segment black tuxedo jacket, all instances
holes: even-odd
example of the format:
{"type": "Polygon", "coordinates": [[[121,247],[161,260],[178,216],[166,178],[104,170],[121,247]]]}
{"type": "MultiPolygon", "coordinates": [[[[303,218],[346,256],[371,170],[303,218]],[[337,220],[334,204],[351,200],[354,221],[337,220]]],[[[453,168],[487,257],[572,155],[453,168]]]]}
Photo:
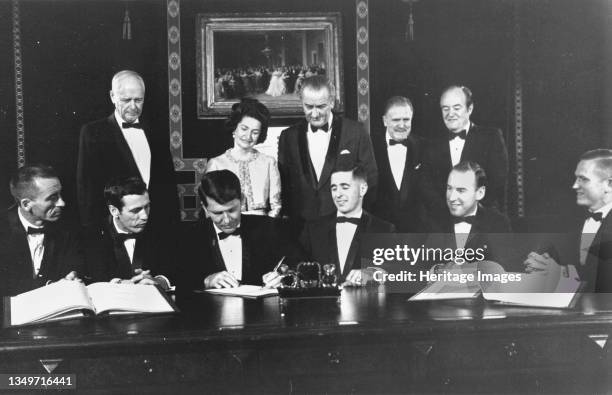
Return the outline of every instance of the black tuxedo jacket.
{"type": "Polygon", "coordinates": [[[88,234],[84,243],[88,275],[92,282],[103,281],[108,281],[113,278],[130,279],[135,275],[134,269],[150,270],[152,275],[164,275],[172,282],[174,275],[174,256],[176,249],[174,244],[176,239],[163,238],[156,234],[147,227],[144,232],[137,237],[134,250],[133,262],[131,262],[123,241],[119,239],[111,218],[109,217],[97,232],[88,234]]]}
{"type": "Polygon", "coordinates": [[[355,163],[361,164],[367,173],[369,189],[367,200],[374,201],[378,175],[370,137],[359,123],[334,114],[329,146],[321,176],[317,183],[315,172],[310,158],[307,137],[307,122],[303,120],[287,129],[283,130],[280,136],[278,151],[278,163],[281,176],[282,190],[283,214],[288,215],[296,228],[300,228],[303,222],[337,212],[331,196],[330,187],[330,177],[339,156],[343,153],[348,153],[355,163]]]}
{"type": "Polygon", "coordinates": [[[81,277],[84,272],[83,257],[81,253],[80,244],[75,232],[62,222],[45,224],[44,253],[38,276],[34,279],[34,268],[27,239],[27,235],[18,217],[16,205],[1,215],[0,220],[0,296],[13,296],[36,288],[44,285],[49,281],[56,281],[63,278],[71,271],[76,271],[81,277]]]}
{"type": "MultiPolygon", "coordinates": [[[[499,129],[478,126],[472,123],[468,132],[460,161],[472,161],[477,163],[485,170],[487,177],[486,195],[482,202],[486,206],[496,207],[500,210],[504,210],[506,199],[506,188],[508,172],[508,155],[502,134],[499,129]]],[[[441,218],[440,213],[447,211],[445,200],[445,193],[449,173],[452,167],[449,145],[448,132],[444,131],[435,139],[429,142],[423,158],[424,174],[422,187],[429,214],[441,218]]]]}
{"type": "MultiPolygon", "coordinates": [[[[512,246],[512,240],[505,237],[493,236],[489,236],[492,234],[507,234],[511,232],[510,222],[507,216],[493,208],[489,208],[479,205],[478,209],[464,248],[469,248],[475,250],[483,247],[485,259],[494,261],[499,263],[507,269],[507,265],[511,263],[511,252],[507,247],[512,246]]],[[[449,217],[443,220],[431,222],[430,228],[430,235],[426,243],[426,247],[435,247],[456,249],[457,247],[455,236],[454,224],[449,217]]]]}
{"type": "Polygon", "coordinates": [[[332,263],[336,265],[336,273],[341,274],[340,281],[344,281],[346,277],[352,269],[361,269],[361,257],[359,253],[361,239],[365,233],[391,233],[395,232],[395,226],[368,213],[364,210],[359,225],[358,225],[349,250],[343,272],[340,271],[336,232],[336,213],[322,217],[314,221],[307,222],[300,237],[300,242],[309,260],[318,262],[322,265],[332,263]]]}
{"type": "Polygon", "coordinates": [[[399,190],[392,175],[387,146],[388,135],[384,134],[373,140],[375,156],[379,174],[377,193],[377,198],[372,210],[373,214],[395,225],[399,233],[414,233],[422,230],[422,211],[419,188],[419,181],[422,171],[421,156],[424,145],[423,139],[413,134],[408,136],[404,170],[399,190]]]}
{"type": "MultiPolygon", "coordinates": [[[[282,257],[287,256],[283,262],[293,266],[300,255],[299,247],[285,236],[287,233],[278,221],[267,216],[247,215],[242,215],[240,223],[242,247],[242,284],[262,284],[262,274],[272,271],[282,257]]],[[[188,225],[184,236],[181,241],[181,265],[178,269],[177,280],[177,290],[183,293],[204,288],[204,279],[211,274],[227,270],[220,250],[212,221],[207,218],[188,225]]]]}
{"type": "Polygon", "coordinates": [[[580,242],[584,221],[584,217],[576,219],[576,248],[575,265],[581,280],[586,282],[583,292],[612,292],[612,211],[602,221],[602,223],[592,242],[587,255],[585,265],[581,265],[579,256],[580,242]]]}
{"type": "MultiPolygon", "coordinates": [[[[105,183],[114,177],[141,176],[129,147],[115,118],[113,113],[109,117],[92,122],[83,126],[80,133],[78,162],[77,169],[77,192],[81,222],[85,227],[97,229],[103,224],[108,212],[104,200],[103,192],[105,183]]],[[[148,225],[155,228],[159,222],[160,227],[167,228],[179,221],[179,210],[177,189],[173,164],[169,149],[167,134],[155,132],[151,127],[145,125],[144,130],[151,152],[151,159],[150,182],[148,188],[151,201],[151,211],[148,225]]]]}

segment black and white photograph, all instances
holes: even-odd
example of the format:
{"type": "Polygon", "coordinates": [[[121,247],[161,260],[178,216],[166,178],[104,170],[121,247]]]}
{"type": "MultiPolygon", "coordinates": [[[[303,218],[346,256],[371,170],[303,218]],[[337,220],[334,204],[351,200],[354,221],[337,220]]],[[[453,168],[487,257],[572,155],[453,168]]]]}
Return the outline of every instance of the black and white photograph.
{"type": "Polygon", "coordinates": [[[0,393],[153,394],[612,394],[612,149],[612,0],[0,0],[0,393]]]}

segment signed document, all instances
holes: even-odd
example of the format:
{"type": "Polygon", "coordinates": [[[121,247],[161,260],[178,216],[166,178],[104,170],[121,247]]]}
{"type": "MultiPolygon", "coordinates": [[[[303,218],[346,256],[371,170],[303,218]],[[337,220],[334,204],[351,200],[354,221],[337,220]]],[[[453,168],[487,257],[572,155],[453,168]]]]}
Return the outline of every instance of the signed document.
{"type": "Polygon", "coordinates": [[[256,299],[270,296],[274,296],[278,295],[278,291],[274,288],[267,288],[259,286],[253,285],[242,285],[232,288],[208,289],[204,290],[209,293],[218,295],[235,296],[252,299],[256,299]]]}

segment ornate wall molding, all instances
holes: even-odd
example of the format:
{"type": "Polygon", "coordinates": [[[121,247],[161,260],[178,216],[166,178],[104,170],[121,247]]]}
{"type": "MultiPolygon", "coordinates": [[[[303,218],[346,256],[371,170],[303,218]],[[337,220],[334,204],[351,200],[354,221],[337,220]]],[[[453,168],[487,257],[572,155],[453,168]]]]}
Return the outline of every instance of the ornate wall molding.
{"type": "Polygon", "coordinates": [[[369,134],[370,130],[370,88],[369,65],[369,7],[368,0],[356,0],[356,28],[357,78],[356,82],[357,90],[357,101],[358,117],[359,121],[363,123],[364,127],[369,134]]]}
{"type": "Polygon", "coordinates": [[[524,160],[523,156],[524,152],[523,137],[523,99],[522,76],[520,47],[521,35],[520,12],[520,2],[514,2],[513,48],[513,64],[514,96],[514,107],[515,125],[514,130],[515,134],[516,172],[517,196],[516,200],[517,204],[516,210],[519,217],[525,217],[524,168],[524,160]]]}
{"type": "Polygon", "coordinates": [[[181,219],[186,220],[196,220],[200,205],[197,195],[197,186],[206,167],[206,158],[183,158],[183,149],[182,108],[181,53],[180,20],[180,0],[167,0],[168,55],[169,119],[170,147],[173,158],[175,171],[192,173],[194,182],[187,184],[178,184],[178,190],[181,209],[181,219]]]}
{"type": "Polygon", "coordinates": [[[25,138],[24,115],[22,63],[21,38],[20,15],[19,0],[12,0],[12,23],[13,43],[14,65],[15,90],[16,112],[16,139],[17,143],[16,147],[17,153],[17,166],[22,167],[25,163],[25,138]]]}

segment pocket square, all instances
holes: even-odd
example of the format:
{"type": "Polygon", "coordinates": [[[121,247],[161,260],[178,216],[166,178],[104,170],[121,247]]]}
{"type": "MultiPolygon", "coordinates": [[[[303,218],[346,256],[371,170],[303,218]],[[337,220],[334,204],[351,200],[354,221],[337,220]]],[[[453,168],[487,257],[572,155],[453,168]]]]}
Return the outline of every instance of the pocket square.
{"type": "Polygon", "coordinates": [[[418,163],[414,168],[414,170],[418,170],[421,166],[421,163],[418,163]]]}
{"type": "Polygon", "coordinates": [[[341,151],[340,154],[340,155],[349,154],[350,154],[350,151],[346,149],[345,149],[341,151]]]}

